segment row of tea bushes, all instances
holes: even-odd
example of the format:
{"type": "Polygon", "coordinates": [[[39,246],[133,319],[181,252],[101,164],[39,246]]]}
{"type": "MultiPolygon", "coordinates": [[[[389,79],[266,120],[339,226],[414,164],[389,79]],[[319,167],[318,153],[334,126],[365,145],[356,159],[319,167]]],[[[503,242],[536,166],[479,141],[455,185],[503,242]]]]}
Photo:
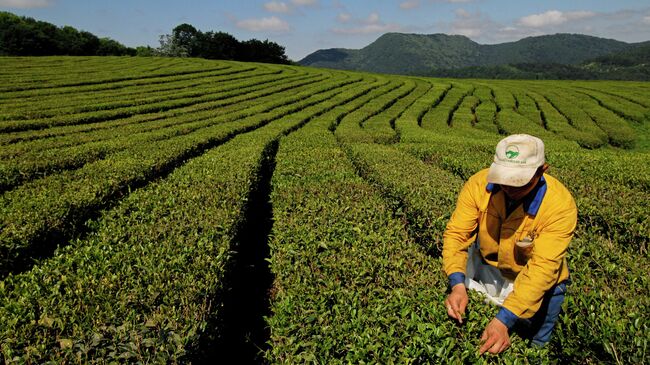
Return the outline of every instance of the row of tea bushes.
{"type": "Polygon", "coordinates": [[[57,244],[57,237],[72,237],[89,217],[118,197],[134,187],[141,186],[173,169],[187,159],[228,140],[237,134],[252,130],[272,121],[324,102],[342,92],[342,86],[360,81],[343,75],[340,79],[333,78],[330,82],[319,84],[310,90],[286,98],[294,101],[272,110],[229,123],[218,124],[181,136],[144,145],[109,156],[105,159],[89,164],[78,170],[67,171],[30,182],[1,196],[3,208],[0,212],[0,218],[4,228],[0,234],[0,271],[3,275],[29,263],[30,258],[57,244]]]}
{"type": "Polygon", "coordinates": [[[242,230],[255,229],[257,222],[246,222],[247,212],[258,207],[249,205],[251,192],[258,188],[263,170],[272,165],[279,138],[293,131],[319,115],[359,97],[369,86],[340,89],[324,100],[282,117],[213,149],[181,166],[166,178],[132,193],[93,224],[95,229],[89,236],[58,250],[54,256],[25,273],[7,277],[0,287],[0,344],[5,363],[79,362],[85,363],[137,362],[148,363],[170,363],[191,361],[207,349],[200,346],[203,337],[221,337],[220,328],[212,328],[220,314],[225,287],[224,277],[233,264],[232,253],[241,249],[238,238],[242,230]]]}

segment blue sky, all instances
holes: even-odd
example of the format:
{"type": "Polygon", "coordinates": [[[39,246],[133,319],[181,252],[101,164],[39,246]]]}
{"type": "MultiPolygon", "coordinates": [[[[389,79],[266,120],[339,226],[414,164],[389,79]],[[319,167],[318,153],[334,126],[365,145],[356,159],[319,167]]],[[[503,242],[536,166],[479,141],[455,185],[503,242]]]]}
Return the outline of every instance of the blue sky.
{"type": "Polygon", "coordinates": [[[188,23],[203,31],[226,31],[241,40],[253,38],[271,40],[283,45],[290,58],[298,60],[319,48],[362,48],[386,32],[463,34],[483,45],[517,40],[529,36],[564,32],[585,34],[631,42],[650,41],[650,1],[613,0],[547,1],[483,0],[386,0],[364,1],[324,0],[257,0],[224,1],[190,0],[183,1],[155,0],[0,0],[0,10],[44,20],[60,26],[67,25],[91,32],[101,37],[110,37],[128,46],[149,45],[157,48],[159,35],[170,33],[177,24],[188,23]]]}

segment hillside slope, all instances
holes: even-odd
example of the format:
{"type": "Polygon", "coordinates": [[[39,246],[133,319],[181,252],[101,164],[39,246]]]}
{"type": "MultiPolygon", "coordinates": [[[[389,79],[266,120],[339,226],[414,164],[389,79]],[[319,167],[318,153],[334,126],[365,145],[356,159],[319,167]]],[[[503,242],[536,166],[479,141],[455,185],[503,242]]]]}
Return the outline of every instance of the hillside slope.
{"type": "Polygon", "coordinates": [[[485,66],[474,66],[459,68],[434,69],[430,76],[442,77],[461,78],[508,79],[548,79],[561,80],[565,79],[600,80],[650,81],[650,41],[631,45],[632,48],[587,60],[577,64],[562,64],[550,62],[546,63],[520,63],[485,66]]]}
{"type": "Polygon", "coordinates": [[[378,38],[375,42],[359,50],[343,49],[330,49],[316,51],[299,61],[300,65],[396,74],[429,75],[433,69],[451,69],[475,66],[489,66],[522,63],[542,63],[575,64],[597,57],[628,49],[632,45],[620,41],[576,34],[559,34],[525,38],[518,41],[492,45],[481,45],[464,36],[440,34],[423,35],[419,34],[387,33],[378,38]]]}

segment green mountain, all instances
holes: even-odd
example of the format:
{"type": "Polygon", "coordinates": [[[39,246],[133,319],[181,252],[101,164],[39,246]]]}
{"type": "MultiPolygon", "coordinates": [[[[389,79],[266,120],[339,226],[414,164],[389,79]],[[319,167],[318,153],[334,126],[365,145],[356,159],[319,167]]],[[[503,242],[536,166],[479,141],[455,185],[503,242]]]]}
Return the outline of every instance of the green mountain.
{"type": "Polygon", "coordinates": [[[474,66],[459,68],[435,69],[430,76],[458,78],[520,79],[545,79],[620,80],[650,81],[650,42],[631,44],[626,50],[625,50],[583,61],[578,64],[538,63],[521,63],[486,66],[474,66]]]}
{"type": "Polygon", "coordinates": [[[478,67],[526,63],[551,63],[563,65],[577,64],[586,60],[629,49],[632,45],[620,41],[576,34],[559,34],[525,38],[518,41],[491,45],[481,45],[464,36],[440,34],[423,35],[419,34],[387,33],[378,38],[375,42],[359,50],[343,49],[330,49],[316,51],[298,62],[303,65],[341,69],[359,70],[372,72],[419,75],[431,75],[433,70],[444,69],[455,69],[467,67],[478,67]]]}

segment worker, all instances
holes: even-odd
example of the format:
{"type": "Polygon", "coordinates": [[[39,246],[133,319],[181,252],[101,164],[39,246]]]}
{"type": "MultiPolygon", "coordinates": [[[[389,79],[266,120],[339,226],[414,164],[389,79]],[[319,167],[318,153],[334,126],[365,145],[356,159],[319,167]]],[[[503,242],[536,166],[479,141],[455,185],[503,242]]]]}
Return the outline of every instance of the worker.
{"type": "Polygon", "coordinates": [[[535,345],[542,346],[550,340],[551,334],[559,315],[569,279],[566,252],[577,223],[577,209],[572,195],[558,180],[545,173],[549,167],[545,160],[545,145],[539,138],[524,134],[516,134],[504,138],[497,144],[493,162],[490,167],[480,171],[468,179],[459,195],[456,207],[446,227],[443,248],[443,268],[449,279],[451,291],[445,301],[448,315],[461,323],[468,301],[467,288],[482,292],[487,300],[500,306],[498,313],[489,323],[482,334],[479,353],[500,353],[510,345],[509,332],[515,330],[535,345]]]}

